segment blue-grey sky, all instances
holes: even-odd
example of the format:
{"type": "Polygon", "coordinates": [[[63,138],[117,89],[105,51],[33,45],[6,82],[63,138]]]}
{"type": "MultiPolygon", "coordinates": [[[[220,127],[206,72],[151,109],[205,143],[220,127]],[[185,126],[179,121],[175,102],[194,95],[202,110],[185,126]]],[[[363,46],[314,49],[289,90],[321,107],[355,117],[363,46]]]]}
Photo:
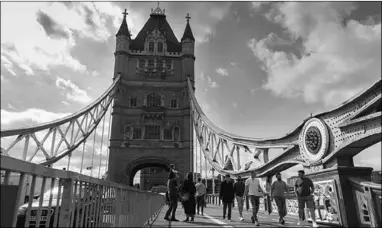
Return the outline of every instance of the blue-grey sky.
{"type": "MultiPolygon", "coordinates": [[[[241,135],[264,138],[283,135],[297,126],[311,113],[315,114],[332,108],[378,80],[381,76],[381,2],[375,2],[202,2],[161,2],[160,7],[166,10],[167,19],[178,39],[182,36],[186,22],[184,16],[189,12],[191,16],[191,27],[196,39],[195,60],[196,96],[207,116],[217,125],[227,131],[241,135]]],[[[112,82],[115,44],[115,35],[121,23],[123,8],[128,10],[127,22],[134,38],[148,19],[151,9],[157,6],[157,2],[67,2],[63,3],[41,2],[1,2],[1,128],[15,127],[47,122],[80,110],[99,97],[112,82]]],[[[380,169],[381,147],[379,143],[356,156],[356,164],[380,169]]]]}

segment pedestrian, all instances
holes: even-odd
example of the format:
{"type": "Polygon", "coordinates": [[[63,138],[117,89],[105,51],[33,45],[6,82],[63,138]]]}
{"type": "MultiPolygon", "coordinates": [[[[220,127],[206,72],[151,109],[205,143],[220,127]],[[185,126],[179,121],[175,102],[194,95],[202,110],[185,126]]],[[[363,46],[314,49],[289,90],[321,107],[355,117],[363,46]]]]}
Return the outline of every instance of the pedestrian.
{"type": "Polygon", "coordinates": [[[242,221],[244,220],[243,215],[244,199],[245,184],[242,181],[241,176],[238,176],[237,181],[234,185],[234,189],[236,200],[238,205],[238,209],[240,218],[240,221],[242,221]]]}
{"type": "Polygon", "coordinates": [[[184,222],[194,221],[195,209],[196,205],[195,200],[195,196],[196,190],[195,185],[193,179],[193,175],[191,172],[187,174],[187,178],[184,182],[182,186],[182,190],[181,194],[182,202],[186,216],[186,218],[184,222]]]}
{"type": "Polygon", "coordinates": [[[303,170],[299,170],[298,173],[299,178],[296,180],[295,185],[295,191],[298,201],[299,211],[299,220],[297,224],[297,225],[301,225],[307,217],[307,215],[304,215],[304,211],[305,205],[309,210],[311,215],[313,228],[314,227],[318,227],[317,222],[316,224],[314,205],[313,195],[314,191],[314,186],[312,180],[306,177],[305,178],[305,173],[303,170]]]}
{"type": "Polygon", "coordinates": [[[206,192],[206,188],[204,184],[203,185],[202,180],[199,176],[198,181],[199,182],[195,185],[196,189],[196,193],[197,211],[198,216],[200,211],[202,216],[204,211],[205,198],[206,192]]]}
{"type": "Polygon", "coordinates": [[[227,218],[230,222],[231,220],[232,206],[234,198],[234,186],[229,174],[226,174],[225,176],[225,180],[221,183],[219,197],[221,201],[222,199],[223,205],[223,219],[225,219],[225,217],[228,207],[228,213],[227,218]]]}
{"type": "Polygon", "coordinates": [[[285,197],[285,192],[288,193],[288,187],[286,183],[281,178],[281,173],[276,173],[276,176],[277,180],[272,183],[271,190],[271,201],[274,199],[278,209],[279,219],[280,224],[284,224],[285,222],[284,218],[287,214],[286,202],[285,197]]]}
{"type": "Polygon", "coordinates": [[[163,219],[170,221],[180,221],[175,218],[175,215],[178,204],[178,197],[177,180],[178,176],[174,173],[171,173],[167,182],[167,188],[166,197],[169,204],[169,207],[165,215],[165,218],[163,219]],[[169,217],[171,213],[171,218],[169,218],[169,217]]]}
{"type": "Polygon", "coordinates": [[[265,188],[266,196],[264,200],[265,209],[268,213],[270,215],[272,211],[272,206],[271,193],[270,195],[271,191],[271,182],[272,176],[268,176],[266,179],[265,188]]]}
{"type": "Polygon", "coordinates": [[[178,171],[176,169],[175,164],[170,164],[170,174],[168,175],[177,174],[178,174],[178,171]]]}
{"type": "Polygon", "coordinates": [[[256,178],[256,171],[252,171],[251,174],[251,178],[248,178],[245,183],[245,196],[250,198],[250,201],[252,205],[252,214],[251,218],[253,224],[254,222],[256,226],[260,225],[258,220],[257,215],[259,208],[260,202],[260,198],[264,192],[260,185],[260,181],[256,178]]]}

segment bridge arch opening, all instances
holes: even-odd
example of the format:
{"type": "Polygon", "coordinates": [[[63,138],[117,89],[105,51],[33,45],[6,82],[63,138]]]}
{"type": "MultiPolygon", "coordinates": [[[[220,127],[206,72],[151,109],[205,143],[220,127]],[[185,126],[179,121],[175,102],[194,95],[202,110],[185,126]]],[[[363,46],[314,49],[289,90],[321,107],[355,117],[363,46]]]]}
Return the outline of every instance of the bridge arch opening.
{"type": "Polygon", "coordinates": [[[133,161],[128,165],[126,171],[126,175],[130,177],[128,185],[138,187],[143,190],[151,190],[155,186],[166,186],[166,182],[170,171],[170,166],[171,162],[164,159],[146,158],[141,158],[141,159],[133,161]]]}

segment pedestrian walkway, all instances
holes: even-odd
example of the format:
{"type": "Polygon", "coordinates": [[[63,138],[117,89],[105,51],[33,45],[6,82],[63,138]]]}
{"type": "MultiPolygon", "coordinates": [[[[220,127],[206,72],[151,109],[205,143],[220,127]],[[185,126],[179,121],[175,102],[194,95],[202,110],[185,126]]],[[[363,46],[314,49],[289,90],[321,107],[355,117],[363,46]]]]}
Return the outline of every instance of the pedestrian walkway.
{"type": "MultiPolygon", "coordinates": [[[[153,223],[151,227],[159,228],[162,227],[223,227],[227,228],[240,227],[254,227],[250,219],[251,215],[251,210],[248,211],[244,210],[243,214],[245,221],[239,221],[239,216],[236,206],[232,211],[232,220],[230,223],[227,219],[223,220],[222,213],[222,206],[212,205],[208,205],[204,210],[204,216],[200,215],[195,216],[194,222],[181,222],[185,219],[184,210],[179,202],[178,208],[176,214],[176,218],[181,221],[177,222],[172,222],[164,220],[164,216],[169,206],[164,206],[161,211],[157,218],[153,223]]],[[[296,227],[298,219],[297,216],[289,216],[285,217],[286,224],[282,225],[278,222],[278,216],[274,213],[269,215],[263,212],[258,212],[258,219],[261,227],[296,227]]],[[[309,224],[299,227],[313,227],[309,224]]],[[[318,227],[327,227],[329,226],[321,225],[318,227]]]]}

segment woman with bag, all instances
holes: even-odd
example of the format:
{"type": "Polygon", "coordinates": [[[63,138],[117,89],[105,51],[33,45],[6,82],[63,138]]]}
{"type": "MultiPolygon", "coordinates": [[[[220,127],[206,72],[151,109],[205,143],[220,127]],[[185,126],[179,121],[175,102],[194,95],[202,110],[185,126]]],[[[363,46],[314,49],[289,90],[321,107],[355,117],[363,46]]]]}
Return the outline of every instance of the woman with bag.
{"type": "Polygon", "coordinates": [[[193,177],[192,173],[187,173],[187,178],[184,182],[182,186],[181,197],[182,202],[186,216],[186,218],[184,222],[194,221],[196,203],[195,202],[195,197],[196,189],[195,185],[193,181],[193,177]],[[190,218],[191,220],[188,219],[190,218]]]}

